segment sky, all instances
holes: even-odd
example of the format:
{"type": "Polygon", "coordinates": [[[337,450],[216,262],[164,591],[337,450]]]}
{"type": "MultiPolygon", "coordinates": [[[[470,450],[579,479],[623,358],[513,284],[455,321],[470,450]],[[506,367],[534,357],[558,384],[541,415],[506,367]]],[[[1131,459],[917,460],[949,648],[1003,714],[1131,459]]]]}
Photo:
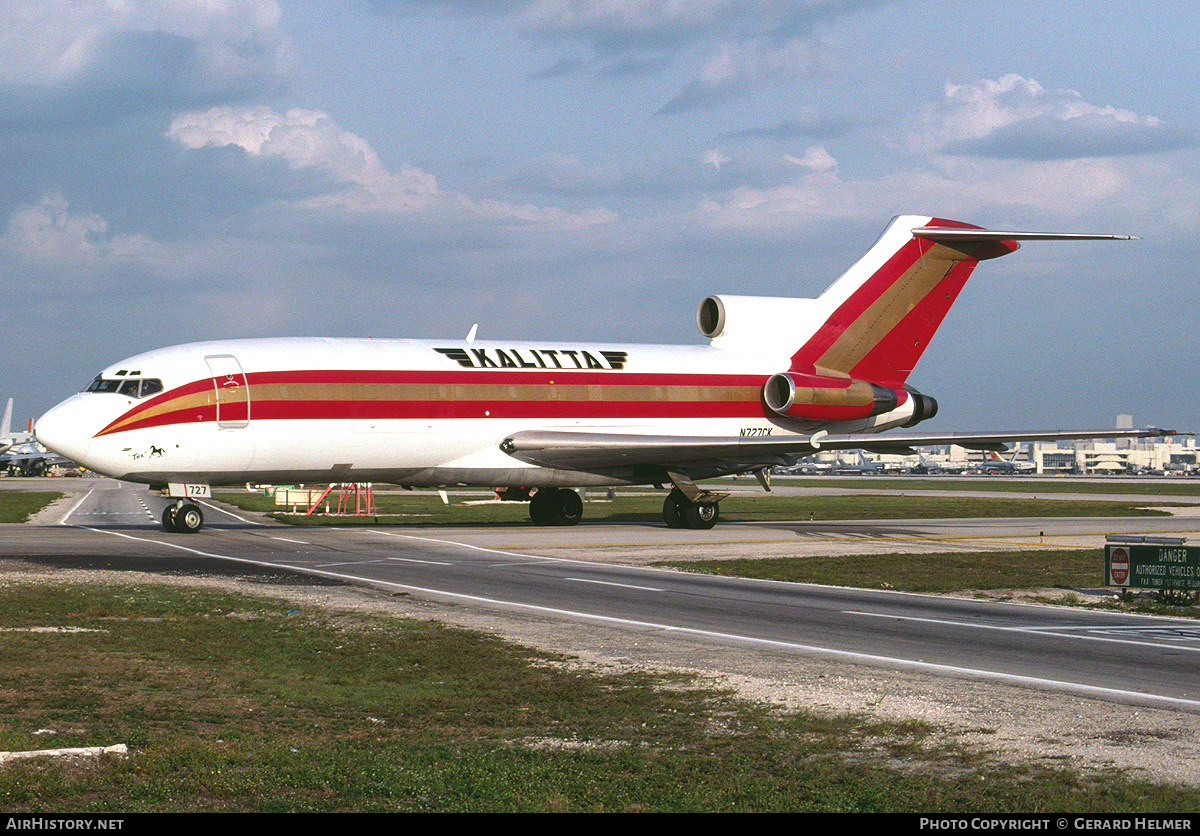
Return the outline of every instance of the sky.
{"type": "Polygon", "coordinates": [[[913,0],[303,0],[0,0],[0,278],[7,300],[0,317],[0,398],[14,397],[18,424],[84,388],[103,366],[150,348],[208,339],[314,335],[461,339],[478,322],[480,338],[702,344],[694,309],[707,294],[814,297],[866,250],[895,214],[929,214],[994,228],[1127,234],[1136,242],[1027,242],[1018,253],[979,266],[909,382],[939,400],[942,412],[922,430],[1108,428],[1122,412],[1142,424],[1198,430],[1193,401],[1198,320],[1196,249],[1200,233],[1200,147],[1194,26],[1200,3],[1116,5],[1068,1],[947,3],[913,0]]]}

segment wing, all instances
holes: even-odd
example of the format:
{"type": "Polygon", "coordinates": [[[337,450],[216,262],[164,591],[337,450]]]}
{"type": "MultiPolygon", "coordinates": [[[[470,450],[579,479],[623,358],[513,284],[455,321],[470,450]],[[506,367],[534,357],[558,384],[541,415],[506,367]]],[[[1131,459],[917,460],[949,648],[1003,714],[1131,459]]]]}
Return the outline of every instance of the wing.
{"type": "Polygon", "coordinates": [[[515,433],[502,441],[500,450],[524,462],[548,468],[594,472],[632,466],[651,466],[688,473],[694,479],[796,463],[797,459],[825,450],[865,449],[874,452],[913,454],[915,447],[955,444],[969,449],[1005,451],[1009,442],[1159,437],[1174,435],[1176,431],[1148,428],[1136,430],[1088,430],[1076,431],[960,433],[903,433],[830,435],[822,431],[811,436],[793,435],[782,437],[687,437],[563,431],[527,431],[515,433]]]}

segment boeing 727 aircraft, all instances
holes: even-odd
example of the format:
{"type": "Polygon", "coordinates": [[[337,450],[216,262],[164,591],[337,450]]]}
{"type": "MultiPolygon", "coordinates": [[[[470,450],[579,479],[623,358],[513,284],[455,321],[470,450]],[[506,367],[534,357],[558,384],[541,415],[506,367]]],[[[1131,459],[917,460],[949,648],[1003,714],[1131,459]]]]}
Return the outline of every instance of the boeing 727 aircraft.
{"type": "Polygon", "coordinates": [[[485,486],[530,499],[530,516],[538,524],[575,524],[582,516],[582,500],[572,488],[624,485],[671,486],[662,510],[667,526],[706,529],[718,520],[720,495],[697,485],[697,480],[752,471],[768,490],[767,469],[825,450],[910,451],[914,445],[957,444],[975,449],[1004,450],[1006,441],[1165,435],[1165,430],[935,434],[882,431],[912,427],[937,413],[937,401],[907,385],[908,377],[978,261],[1009,254],[1025,239],[1115,239],[1123,236],[989,231],[963,222],[901,215],[863,257],[816,299],[716,295],[702,300],[696,320],[709,345],[675,346],[509,341],[366,339],[263,339],[197,343],[150,351],[108,366],[87,387],[37,420],[35,435],[47,447],[96,472],[165,489],[177,500],[162,516],[168,531],[195,532],[204,522],[196,497],[209,495],[210,486],[252,483],[390,482],[406,486],[485,486]]]}

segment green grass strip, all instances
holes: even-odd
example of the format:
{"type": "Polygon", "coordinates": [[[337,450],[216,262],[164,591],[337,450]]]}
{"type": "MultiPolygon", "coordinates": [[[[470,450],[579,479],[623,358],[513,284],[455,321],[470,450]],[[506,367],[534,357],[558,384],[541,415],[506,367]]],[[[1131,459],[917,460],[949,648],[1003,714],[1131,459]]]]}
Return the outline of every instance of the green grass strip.
{"type": "Polygon", "coordinates": [[[31,517],[53,502],[62,498],[63,494],[58,492],[34,491],[5,491],[0,493],[0,523],[23,523],[31,517]]]}
{"type": "Polygon", "coordinates": [[[0,599],[5,664],[0,667],[0,750],[127,743],[131,757],[80,763],[46,760],[0,767],[0,806],[12,813],[206,811],[291,812],[796,811],[1001,813],[1035,810],[1159,813],[1200,808],[1200,790],[1141,782],[1116,772],[1086,773],[1030,762],[1014,766],[961,746],[929,724],[772,710],[686,677],[633,673],[607,674],[576,669],[563,659],[484,635],[414,620],[331,611],[288,602],[153,585],[6,584],[0,599]],[[85,632],[33,632],[47,627],[76,628],[85,632]]]}
{"type": "Polygon", "coordinates": [[[772,478],[774,484],[800,487],[839,488],[863,490],[910,491],[926,490],[933,491],[1012,492],[1040,494],[1102,494],[1162,496],[1200,496],[1200,480],[1188,479],[1129,481],[1098,479],[1085,480],[1025,477],[997,477],[979,478],[930,476],[914,478],[890,476],[879,476],[862,478],[800,477],[777,476],[772,478]]]}
{"type": "MultiPolygon", "coordinates": [[[[1061,500],[1034,498],[931,496],[905,494],[817,496],[786,496],[765,494],[734,494],[720,503],[723,521],[754,521],[1014,517],[1163,516],[1166,512],[1145,507],[1146,503],[1102,500],[1061,500]]],[[[244,509],[271,514],[281,521],[299,525],[408,524],[529,524],[528,503],[485,501],[489,494],[453,495],[448,506],[436,495],[423,492],[376,493],[376,515],[369,517],[311,515],[284,513],[272,498],[245,492],[221,492],[214,497],[244,509]]],[[[613,501],[596,501],[603,494],[593,493],[585,504],[584,520],[632,523],[662,523],[663,494],[652,495],[619,493],[613,501]]],[[[337,511],[337,496],[330,500],[330,510],[337,511]]]]}
{"type": "Polygon", "coordinates": [[[926,593],[943,593],[969,589],[1097,588],[1105,585],[1103,553],[1099,548],[1069,550],[1021,550],[990,552],[901,553],[878,555],[849,555],[697,561],[662,561],[655,565],[713,574],[793,582],[926,593]]]}

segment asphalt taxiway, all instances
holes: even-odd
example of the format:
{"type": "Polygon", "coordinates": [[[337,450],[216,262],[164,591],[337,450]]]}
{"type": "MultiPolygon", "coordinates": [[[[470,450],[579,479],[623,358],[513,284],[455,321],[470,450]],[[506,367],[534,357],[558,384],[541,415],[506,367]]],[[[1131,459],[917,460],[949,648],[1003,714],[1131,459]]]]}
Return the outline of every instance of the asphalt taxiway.
{"type": "Polygon", "coordinates": [[[708,532],[671,530],[660,524],[582,524],[574,528],[405,526],[291,527],[209,503],[204,530],[196,535],[167,534],[157,522],[166,501],[110,479],[68,480],[71,496],[36,524],[4,526],[0,536],[0,557],[62,567],[137,571],[299,573],[320,582],[356,584],[476,610],[656,635],[699,646],[717,645],[1032,688],[1146,707],[1200,714],[1200,622],[976,600],[724,578],[661,570],[639,564],[674,557],[801,554],[832,549],[854,554],[1089,543],[1099,547],[1106,533],[1132,533],[1200,537],[1200,517],[1015,520],[886,520],[837,523],[805,521],[723,524],[708,532]]]}

